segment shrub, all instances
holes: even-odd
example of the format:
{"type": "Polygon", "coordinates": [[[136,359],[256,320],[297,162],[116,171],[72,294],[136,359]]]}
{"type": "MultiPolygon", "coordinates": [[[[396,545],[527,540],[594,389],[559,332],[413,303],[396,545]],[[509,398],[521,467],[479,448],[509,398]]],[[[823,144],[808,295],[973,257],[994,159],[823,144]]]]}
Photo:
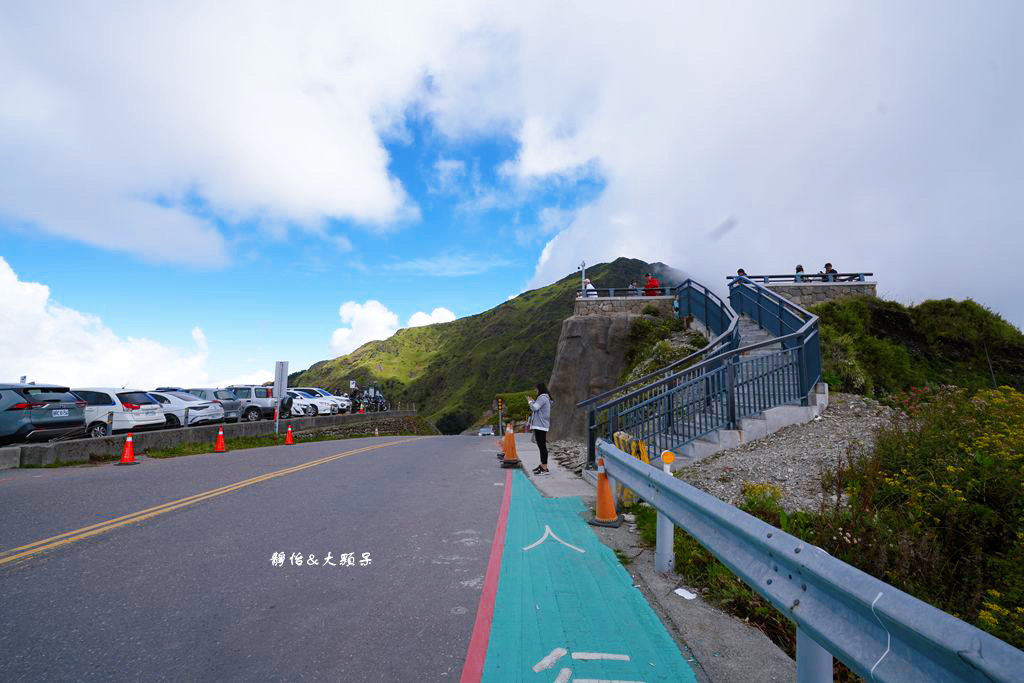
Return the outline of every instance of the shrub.
{"type": "Polygon", "coordinates": [[[653,305],[649,304],[645,305],[641,312],[642,315],[645,315],[657,317],[662,317],[662,311],[658,308],[653,305]]]}

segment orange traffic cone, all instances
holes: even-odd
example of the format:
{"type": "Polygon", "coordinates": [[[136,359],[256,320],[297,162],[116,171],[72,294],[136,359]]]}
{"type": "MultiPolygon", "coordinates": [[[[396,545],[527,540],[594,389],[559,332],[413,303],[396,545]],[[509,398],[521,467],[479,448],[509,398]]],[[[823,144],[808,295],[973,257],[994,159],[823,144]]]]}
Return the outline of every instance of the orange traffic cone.
{"type": "Polygon", "coordinates": [[[518,458],[515,443],[515,434],[509,429],[505,434],[503,447],[504,453],[504,457],[501,463],[501,468],[522,468],[521,462],[518,458]]]}
{"type": "Polygon", "coordinates": [[[138,464],[135,459],[134,450],[133,437],[131,433],[128,433],[123,449],[120,461],[116,465],[131,465],[138,464]]]}
{"type": "Polygon", "coordinates": [[[225,443],[223,429],[221,425],[218,430],[218,433],[216,438],[214,452],[219,453],[226,452],[226,448],[225,443]]]}
{"type": "Polygon", "coordinates": [[[364,414],[365,412],[364,408],[361,404],[359,411],[359,414],[364,414]]]}
{"type": "Polygon", "coordinates": [[[604,458],[598,460],[599,470],[597,476],[597,507],[594,517],[588,521],[590,525],[618,528],[624,519],[621,514],[617,514],[614,500],[608,478],[604,470],[604,458]]]}
{"type": "Polygon", "coordinates": [[[293,433],[292,426],[289,424],[287,428],[286,438],[285,441],[285,445],[293,445],[294,443],[293,433]]]}

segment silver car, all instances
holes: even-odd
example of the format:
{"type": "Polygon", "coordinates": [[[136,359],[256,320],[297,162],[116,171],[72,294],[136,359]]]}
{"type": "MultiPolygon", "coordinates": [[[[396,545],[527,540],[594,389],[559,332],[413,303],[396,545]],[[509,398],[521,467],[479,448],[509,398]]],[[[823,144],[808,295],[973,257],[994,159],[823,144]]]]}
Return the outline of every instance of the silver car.
{"type": "Polygon", "coordinates": [[[230,389],[199,388],[193,389],[187,389],[187,392],[199,398],[221,404],[224,411],[224,418],[225,422],[236,422],[240,419],[241,411],[241,401],[230,389]]]}

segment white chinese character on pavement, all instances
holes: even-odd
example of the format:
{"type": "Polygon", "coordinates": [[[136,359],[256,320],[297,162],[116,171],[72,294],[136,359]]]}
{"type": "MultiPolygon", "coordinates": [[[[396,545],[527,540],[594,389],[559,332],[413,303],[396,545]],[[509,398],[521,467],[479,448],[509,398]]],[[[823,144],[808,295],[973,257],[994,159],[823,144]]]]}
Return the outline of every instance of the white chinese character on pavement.
{"type": "Polygon", "coordinates": [[[339,558],[339,566],[355,566],[355,562],[354,553],[342,553],[339,558]]]}
{"type": "Polygon", "coordinates": [[[318,566],[319,562],[313,554],[310,554],[306,561],[307,565],[314,566],[318,566]]]}
{"type": "Polygon", "coordinates": [[[293,566],[301,566],[303,563],[303,555],[300,553],[292,553],[290,557],[290,561],[293,566]]]}
{"type": "Polygon", "coordinates": [[[368,552],[364,552],[360,561],[360,566],[364,566],[364,567],[372,563],[371,554],[368,552]]]}
{"type": "Polygon", "coordinates": [[[285,559],[285,554],[282,552],[276,552],[272,554],[271,561],[273,566],[279,567],[284,565],[285,559]]]}
{"type": "Polygon", "coordinates": [[[328,552],[323,562],[323,566],[337,566],[332,560],[333,556],[331,552],[328,552]]]}

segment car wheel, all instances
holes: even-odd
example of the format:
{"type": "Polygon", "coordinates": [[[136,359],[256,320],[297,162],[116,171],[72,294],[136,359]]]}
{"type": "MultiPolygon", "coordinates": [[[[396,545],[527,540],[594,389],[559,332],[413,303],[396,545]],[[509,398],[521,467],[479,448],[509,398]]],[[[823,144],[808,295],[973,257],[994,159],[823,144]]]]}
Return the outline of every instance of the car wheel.
{"type": "Polygon", "coordinates": [[[107,424],[99,422],[89,426],[88,431],[89,438],[100,438],[107,435],[107,424]]]}
{"type": "Polygon", "coordinates": [[[260,418],[260,410],[255,407],[248,407],[243,414],[243,420],[250,422],[257,422],[260,418]]]}
{"type": "Polygon", "coordinates": [[[318,410],[317,406],[313,405],[311,406],[310,407],[310,415],[314,417],[318,415],[318,410]]]}
{"type": "Polygon", "coordinates": [[[165,420],[165,424],[166,428],[177,428],[181,426],[180,420],[176,416],[172,414],[167,414],[165,420]]]}

